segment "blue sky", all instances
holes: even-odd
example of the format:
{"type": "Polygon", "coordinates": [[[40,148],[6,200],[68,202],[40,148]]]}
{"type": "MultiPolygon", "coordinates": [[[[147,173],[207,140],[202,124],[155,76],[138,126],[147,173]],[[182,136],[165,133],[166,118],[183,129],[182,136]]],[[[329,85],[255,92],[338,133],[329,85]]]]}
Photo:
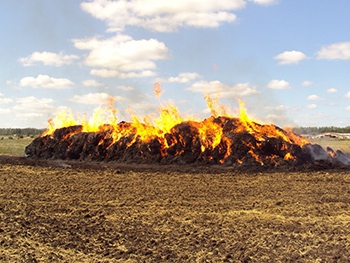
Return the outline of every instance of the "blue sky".
{"type": "Polygon", "coordinates": [[[46,127],[46,121],[62,109],[71,109],[73,113],[91,115],[94,109],[105,105],[108,97],[114,97],[119,121],[127,120],[130,109],[142,116],[156,114],[160,104],[174,103],[184,115],[194,115],[199,118],[209,117],[210,113],[206,108],[204,93],[210,93],[214,98],[220,95],[220,102],[229,107],[234,114],[238,107],[237,97],[245,101],[248,114],[258,120],[283,126],[350,126],[350,27],[350,1],[250,0],[181,0],[177,1],[159,0],[95,0],[91,1],[73,0],[3,0],[0,9],[0,109],[1,127],[46,127]],[[164,91],[158,100],[152,89],[158,81],[164,91]]]}

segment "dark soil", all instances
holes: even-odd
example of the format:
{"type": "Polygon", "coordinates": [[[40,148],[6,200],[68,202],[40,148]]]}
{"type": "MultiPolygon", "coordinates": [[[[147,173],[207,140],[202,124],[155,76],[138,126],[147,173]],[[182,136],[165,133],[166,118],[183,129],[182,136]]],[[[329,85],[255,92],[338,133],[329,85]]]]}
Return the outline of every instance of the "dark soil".
{"type": "Polygon", "coordinates": [[[120,164],[104,162],[45,160],[0,156],[0,262],[348,262],[350,255],[350,170],[323,169],[321,163],[319,171],[277,171],[260,172],[236,170],[231,167],[183,165],[152,165],[120,164]]]}

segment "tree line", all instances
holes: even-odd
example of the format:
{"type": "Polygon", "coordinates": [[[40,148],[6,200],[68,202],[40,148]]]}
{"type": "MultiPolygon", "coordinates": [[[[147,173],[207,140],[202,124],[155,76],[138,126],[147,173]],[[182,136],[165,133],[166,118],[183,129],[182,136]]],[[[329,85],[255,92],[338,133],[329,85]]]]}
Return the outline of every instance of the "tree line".
{"type": "Polygon", "coordinates": [[[42,134],[45,130],[46,129],[28,128],[0,128],[0,136],[17,136],[19,137],[24,136],[28,136],[28,137],[32,136],[36,136],[42,134]]]}
{"type": "Polygon", "coordinates": [[[299,127],[293,128],[293,132],[299,134],[306,134],[315,135],[325,133],[350,133],[350,126],[344,127],[337,127],[331,126],[327,126],[325,127],[299,127]]]}

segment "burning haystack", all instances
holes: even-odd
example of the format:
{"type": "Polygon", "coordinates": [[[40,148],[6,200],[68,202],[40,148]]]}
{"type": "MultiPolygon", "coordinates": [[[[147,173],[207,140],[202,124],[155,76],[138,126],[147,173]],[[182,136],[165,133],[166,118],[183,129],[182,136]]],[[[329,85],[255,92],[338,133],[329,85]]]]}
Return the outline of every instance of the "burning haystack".
{"type": "MultiPolygon", "coordinates": [[[[149,121],[141,122],[135,117],[132,122],[112,122],[108,124],[90,125],[86,122],[80,125],[75,124],[57,128],[53,126],[42,136],[34,140],[25,150],[25,156],[49,159],[66,159],[104,161],[111,161],[129,163],[191,164],[221,164],[229,166],[255,165],[268,167],[312,164],[321,160],[331,165],[338,164],[350,165],[350,160],[340,151],[335,152],[331,149],[324,150],[321,146],[312,144],[300,136],[271,124],[260,124],[249,119],[242,104],[239,118],[221,116],[213,117],[200,121],[180,119],[176,108],[168,107],[160,110],[160,118],[153,121],[154,125],[149,121]]],[[[70,120],[65,114],[62,119],[70,120]]]]}

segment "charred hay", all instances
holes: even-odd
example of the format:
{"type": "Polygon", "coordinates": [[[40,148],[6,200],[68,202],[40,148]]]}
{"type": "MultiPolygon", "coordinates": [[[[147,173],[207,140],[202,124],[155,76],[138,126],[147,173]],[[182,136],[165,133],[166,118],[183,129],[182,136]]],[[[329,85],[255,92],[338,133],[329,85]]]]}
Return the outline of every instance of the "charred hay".
{"type": "MultiPolygon", "coordinates": [[[[106,130],[99,132],[82,132],[82,125],[58,129],[51,135],[36,138],[25,150],[25,156],[29,158],[86,160],[128,163],[157,164],[199,164],[212,165],[217,164],[229,166],[252,167],[263,167],[268,168],[288,166],[308,166],[313,165],[327,169],[334,166],[350,165],[350,160],[340,151],[335,152],[330,148],[325,150],[317,144],[308,144],[301,146],[296,143],[286,141],[280,137],[266,137],[258,139],[253,134],[246,131],[235,132],[239,119],[219,117],[213,120],[222,127],[223,135],[219,144],[215,147],[206,147],[203,151],[198,130],[191,122],[184,122],[175,126],[162,138],[155,136],[147,142],[141,140],[139,136],[132,134],[122,137],[115,142],[111,136],[111,130],[106,130]],[[293,158],[286,158],[288,153],[293,158]],[[225,143],[229,140],[230,144],[225,143]]],[[[124,127],[129,123],[123,122],[119,126],[124,127]]],[[[274,127],[287,134],[286,132],[276,126],[274,127]]]]}

